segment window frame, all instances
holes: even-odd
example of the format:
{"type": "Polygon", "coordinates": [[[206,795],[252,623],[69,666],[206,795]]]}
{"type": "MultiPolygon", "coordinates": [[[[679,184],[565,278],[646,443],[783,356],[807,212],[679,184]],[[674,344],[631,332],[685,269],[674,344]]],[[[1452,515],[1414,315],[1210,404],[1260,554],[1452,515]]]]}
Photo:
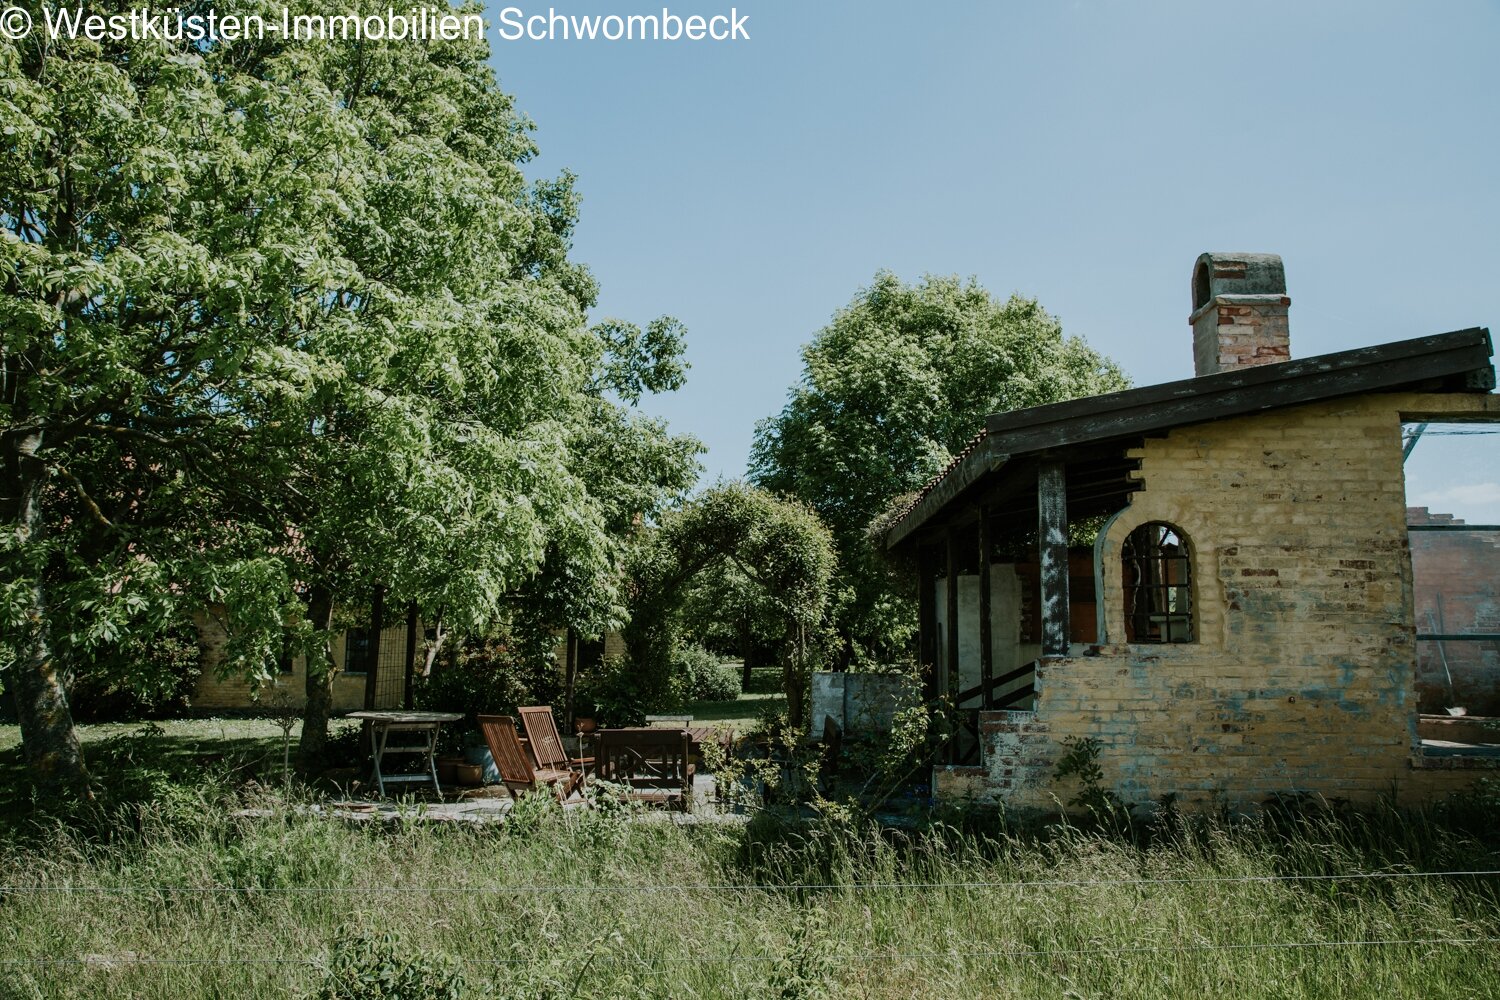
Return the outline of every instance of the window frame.
{"type": "Polygon", "coordinates": [[[1197,603],[1194,593],[1193,551],[1189,536],[1174,524],[1159,520],[1147,520],[1131,529],[1121,544],[1120,559],[1123,601],[1123,624],[1127,643],[1158,646],[1192,644],[1198,641],[1197,603]],[[1142,595],[1150,597],[1145,611],[1139,610],[1142,595]],[[1143,545],[1150,547],[1144,554],[1136,550],[1143,545]],[[1175,550],[1167,550],[1175,541],[1175,550]],[[1152,531],[1156,537],[1146,539],[1152,531]]]}
{"type": "Polygon", "coordinates": [[[353,676],[368,676],[368,663],[371,640],[371,630],[363,627],[354,627],[345,630],[344,639],[343,674],[353,676]],[[351,656],[357,646],[360,650],[360,655],[351,667],[351,656]]]}

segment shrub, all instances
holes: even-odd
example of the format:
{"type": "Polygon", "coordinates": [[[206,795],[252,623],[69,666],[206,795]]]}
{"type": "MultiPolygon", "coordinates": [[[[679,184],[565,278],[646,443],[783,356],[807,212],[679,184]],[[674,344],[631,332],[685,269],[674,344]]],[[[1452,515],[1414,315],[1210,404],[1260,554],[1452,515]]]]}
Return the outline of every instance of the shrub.
{"type": "Polygon", "coordinates": [[[82,663],[69,695],[72,713],[79,721],[133,721],[185,714],[200,674],[200,650],[196,628],[189,622],[184,622],[155,634],[133,634],[91,652],[82,663]]]}
{"type": "Polygon", "coordinates": [[[649,693],[639,674],[625,657],[612,657],[603,660],[587,674],[580,677],[575,695],[575,705],[584,704],[592,706],[601,725],[617,727],[641,725],[648,711],[667,706],[655,705],[648,703],[649,693]]]}
{"type": "Polygon", "coordinates": [[[517,705],[546,704],[554,702],[559,694],[559,672],[550,652],[519,641],[503,630],[484,635],[473,636],[460,641],[439,658],[430,676],[419,679],[415,693],[416,702],[422,709],[462,713],[471,721],[479,713],[512,713],[517,705]]]}
{"type": "Polygon", "coordinates": [[[327,959],[318,964],[324,976],[318,988],[310,996],[316,1000],[455,1000],[463,995],[464,981],[461,973],[445,955],[418,952],[404,945],[399,936],[390,932],[378,935],[340,928],[336,933],[338,939],[327,959]]]}
{"type": "Polygon", "coordinates": [[[738,698],[741,693],[741,679],[739,671],[727,664],[723,663],[717,655],[698,645],[684,645],[678,647],[673,656],[673,675],[687,699],[710,701],[726,701],[738,698]]]}

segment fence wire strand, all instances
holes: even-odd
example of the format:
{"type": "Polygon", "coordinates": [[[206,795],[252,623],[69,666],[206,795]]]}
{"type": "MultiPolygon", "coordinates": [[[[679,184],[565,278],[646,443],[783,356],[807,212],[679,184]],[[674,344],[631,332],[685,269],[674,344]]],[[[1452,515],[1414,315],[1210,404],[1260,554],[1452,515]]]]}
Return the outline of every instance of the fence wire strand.
{"type": "Polygon", "coordinates": [[[126,886],[26,884],[0,885],[0,893],[28,894],[86,892],[108,895],[145,894],[251,894],[274,893],[301,894],[412,894],[482,893],[487,894],[608,893],[752,892],[954,890],[1157,886],[1199,884],[1244,884],[1347,881],[1426,878],[1484,878],[1500,876],[1500,869],[1492,870],[1451,870],[1427,872],[1364,872],[1333,874],[1217,876],[1064,880],[1034,880],[935,882],[771,883],[605,884],[590,885],[320,886],[126,886]]]}
{"type": "MultiPolygon", "coordinates": [[[[1500,936],[1464,938],[1410,938],[1105,946],[1089,948],[1046,948],[968,951],[838,953],[839,959],[852,962],[887,962],[983,959],[1073,957],[1159,953],[1180,953],[1364,947],[1431,946],[1463,946],[1500,943],[1500,936]]],[[[175,959],[123,954],[44,958],[0,959],[0,967],[35,966],[86,966],[107,969],[123,965],[228,967],[241,966],[314,966],[322,960],[318,957],[243,958],[229,959],[175,959]]],[[[645,965],[678,964],[761,964],[785,961],[785,955],[709,955],[639,956],[608,955],[594,956],[594,961],[613,962],[627,961],[645,965]]],[[[533,958],[462,958],[459,964],[473,967],[522,965],[532,962],[533,958]]]]}

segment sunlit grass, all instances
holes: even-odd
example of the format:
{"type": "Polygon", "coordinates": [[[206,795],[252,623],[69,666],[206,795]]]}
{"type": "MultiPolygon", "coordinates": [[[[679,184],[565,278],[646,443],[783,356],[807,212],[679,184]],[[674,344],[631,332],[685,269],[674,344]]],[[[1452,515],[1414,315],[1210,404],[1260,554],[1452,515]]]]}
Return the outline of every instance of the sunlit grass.
{"type": "Polygon", "coordinates": [[[621,997],[882,997],[1066,996],[1491,997],[1500,978],[1500,944],[1349,943],[1500,938],[1500,884],[1495,879],[1451,876],[1381,880],[1284,880],[1287,876],[1494,869],[1495,844],[1424,817],[1315,815],[1278,824],[1189,823],[1142,839],[1109,838],[1068,828],[1006,833],[993,817],[903,834],[817,823],[795,827],[760,821],[749,828],[636,823],[612,813],[528,807],[510,827],[459,829],[414,822],[392,828],[344,824],[277,809],[275,819],[236,817],[216,793],[197,801],[177,798],[122,814],[105,839],[56,827],[15,837],[0,848],[4,883],[73,888],[0,896],[0,955],[12,962],[51,958],[70,964],[10,966],[0,996],[124,997],[280,996],[312,989],[321,974],[310,962],[356,932],[399,930],[407,955],[450,957],[461,965],[473,995],[621,997]],[[167,894],[160,887],[216,890],[167,894]]]}

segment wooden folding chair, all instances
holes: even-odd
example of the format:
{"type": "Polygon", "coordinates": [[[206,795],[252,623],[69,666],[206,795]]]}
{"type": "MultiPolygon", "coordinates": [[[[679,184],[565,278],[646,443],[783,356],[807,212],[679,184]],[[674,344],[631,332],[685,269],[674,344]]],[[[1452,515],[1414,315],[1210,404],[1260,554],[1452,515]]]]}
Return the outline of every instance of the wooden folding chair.
{"type": "Polygon", "coordinates": [[[533,791],[545,786],[553,788],[562,803],[583,785],[583,773],[569,769],[536,768],[521,743],[514,719],[508,716],[479,715],[478,720],[481,731],[494,758],[502,781],[514,799],[520,791],[533,791]]]}
{"type": "Polygon", "coordinates": [[[573,757],[568,754],[563,744],[551,706],[530,706],[517,708],[536,767],[544,769],[584,771],[593,765],[594,757],[573,757]]]}

